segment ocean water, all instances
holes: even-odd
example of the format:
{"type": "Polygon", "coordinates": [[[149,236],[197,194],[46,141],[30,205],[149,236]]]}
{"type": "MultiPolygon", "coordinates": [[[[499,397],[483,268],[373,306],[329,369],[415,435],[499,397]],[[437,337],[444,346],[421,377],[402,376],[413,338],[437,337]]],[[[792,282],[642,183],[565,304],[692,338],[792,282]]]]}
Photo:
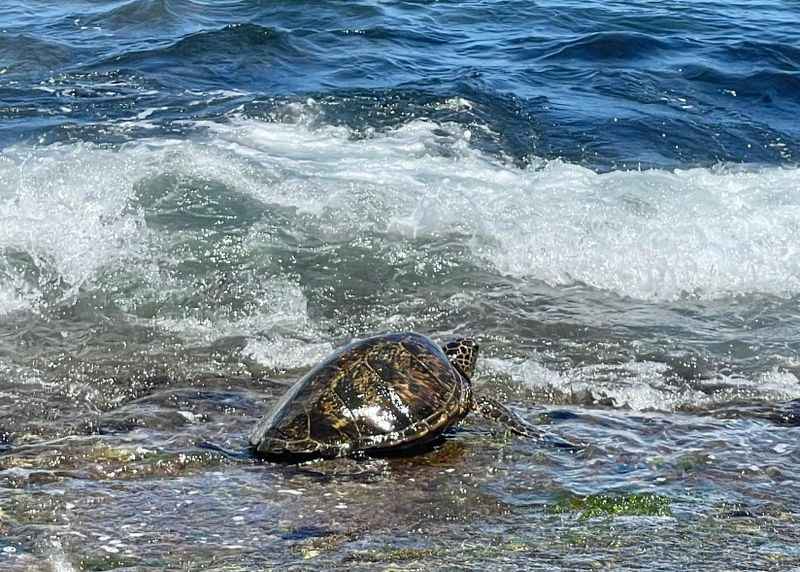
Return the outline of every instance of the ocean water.
{"type": "Polygon", "coordinates": [[[791,1],[725,2],[638,0],[632,2],[132,0],[5,0],[0,7],[0,570],[561,570],[800,570],[800,78],[800,5],[791,1]],[[290,384],[329,352],[354,338],[409,329],[440,339],[472,335],[482,344],[475,390],[502,400],[525,419],[582,445],[573,453],[511,436],[473,415],[433,450],[412,456],[295,465],[259,462],[246,455],[247,433],[290,384]]]}

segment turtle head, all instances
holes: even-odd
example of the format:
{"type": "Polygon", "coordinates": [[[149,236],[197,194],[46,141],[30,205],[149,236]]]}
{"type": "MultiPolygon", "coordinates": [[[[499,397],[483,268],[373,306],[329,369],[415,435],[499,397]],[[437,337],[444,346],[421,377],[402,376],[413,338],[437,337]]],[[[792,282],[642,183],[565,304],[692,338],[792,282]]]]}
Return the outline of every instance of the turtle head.
{"type": "Polygon", "coordinates": [[[474,373],[479,347],[476,341],[470,338],[457,338],[447,343],[443,346],[443,350],[451,364],[459,370],[467,379],[471,379],[474,373]]]}

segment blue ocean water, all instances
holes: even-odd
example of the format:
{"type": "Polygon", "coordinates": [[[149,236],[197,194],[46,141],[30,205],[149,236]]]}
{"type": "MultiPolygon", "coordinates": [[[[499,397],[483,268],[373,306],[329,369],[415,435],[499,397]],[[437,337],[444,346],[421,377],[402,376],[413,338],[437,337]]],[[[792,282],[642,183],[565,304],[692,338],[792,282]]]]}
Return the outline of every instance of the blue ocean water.
{"type": "Polygon", "coordinates": [[[135,119],[144,110],[155,110],[151,117],[162,130],[175,129],[174,122],[224,117],[239,107],[249,116],[263,117],[280,104],[312,96],[322,104],[326,123],[343,124],[357,130],[391,128],[411,118],[479,125],[494,132],[475,146],[522,161],[531,156],[565,159],[601,169],[636,166],[681,167],[731,162],[755,164],[796,164],[799,134],[797,125],[800,60],[796,7],[789,2],[736,3],[624,2],[357,2],[353,3],[203,2],[169,0],[140,2],[69,2],[56,8],[49,2],[7,2],[2,14],[2,144],[37,141],[103,140],[100,124],[135,119]],[[474,103],[469,109],[437,109],[436,103],[458,96],[474,103]]]}
{"type": "Polygon", "coordinates": [[[0,20],[0,569],[373,569],[398,564],[414,569],[791,569],[799,565],[800,375],[800,6],[791,1],[725,2],[639,0],[631,2],[469,1],[3,0],[0,20]],[[475,335],[482,347],[475,387],[509,403],[519,414],[587,447],[574,455],[500,435],[472,417],[439,448],[418,457],[299,467],[255,463],[211,451],[245,449],[247,432],[291,382],[336,347],[358,336],[413,329],[443,340],[454,335],[475,335]]]}

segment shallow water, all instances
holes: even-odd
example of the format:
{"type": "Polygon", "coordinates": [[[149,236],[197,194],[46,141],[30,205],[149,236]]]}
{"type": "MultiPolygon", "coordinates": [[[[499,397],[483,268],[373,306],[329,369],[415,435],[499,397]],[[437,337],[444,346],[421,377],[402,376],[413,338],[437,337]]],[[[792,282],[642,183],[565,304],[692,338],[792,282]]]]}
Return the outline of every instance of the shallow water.
{"type": "Polygon", "coordinates": [[[800,567],[800,451],[800,299],[799,50],[798,8],[789,2],[732,3],[362,2],[355,3],[157,0],[50,3],[9,1],[0,13],[0,570],[493,569],[791,570],[800,567]],[[411,329],[443,340],[454,335],[475,335],[482,344],[475,389],[507,402],[519,415],[583,446],[575,453],[509,436],[474,415],[433,449],[415,456],[291,465],[258,462],[245,454],[248,431],[296,378],[335,348],[355,337],[411,329]]]}

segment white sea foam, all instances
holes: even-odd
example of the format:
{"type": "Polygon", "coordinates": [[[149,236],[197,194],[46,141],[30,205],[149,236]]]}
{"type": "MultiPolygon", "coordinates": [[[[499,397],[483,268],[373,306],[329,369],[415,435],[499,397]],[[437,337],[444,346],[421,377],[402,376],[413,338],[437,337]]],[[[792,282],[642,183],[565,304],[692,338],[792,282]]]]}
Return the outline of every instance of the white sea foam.
{"type": "Polygon", "coordinates": [[[685,407],[710,405],[738,398],[755,398],[774,401],[781,401],[800,398],[800,385],[793,374],[777,369],[759,374],[755,378],[735,377],[721,374],[708,381],[714,386],[714,391],[703,391],[700,383],[692,387],[687,384],[671,384],[665,374],[669,368],[665,364],[656,362],[632,362],[615,365],[601,364],[574,368],[564,371],[555,371],[543,365],[535,356],[522,360],[491,358],[484,360],[486,371],[509,377],[513,382],[540,392],[557,394],[561,399],[582,404],[603,404],[640,411],[646,410],[671,411],[685,407]]]}
{"type": "MultiPolygon", "coordinates": [[[[141,215],[130,210],[128,202],[131,184],[143,166],[125,154],[103,150],[93,146],[74,145],[49,147],[42,149],[13,149],[5,152],[0,162],[0,253],[17,252],[28,256],[42,272],[50,271],[75,289],[92,279],[100,269],[136,252],[143,228],[141,215]]],[[[36,299],[36,294],[26,290],[36,285],[22,285],[12,271],[12,277],[0,285],[0,292],[12,292],[16,294],[0,294],[0,313],[18,308],[22,302],[36,299]]],[[[11,266],[5,256],[2,266],[11,266]]]]}
{"type": "MultiPolygon", "coordinates": [[[[360,139],[344,127],[311,128],[304,124],[271,123],[236,117],[227,122],[193,124],[201,133],[188,140],[145,138],[113,150],[90,144],[62,144],[36,148],[20,147],[5,150],[0,162],[0,253],[23,252],[75,291],[111,267],[147,266],[144,261],[161,253],[165,237],[155,239],[136,203],[136,186],[153,176],[178,174],[210,180],[267,204],[288,206],[313,220],[317,240],[355,240],[366,232],[401,240],[458,233],[474,260],[498,272],[557,285],[580,282],[621,295],[654,300],[672,299],[688,293],[705,299],[750,292],[784,295],[800,294],[800,170],[792,168],[658,170],[602,173],[560,161],[541,162],[522,170],[471,148],[469,132],[458,126],[412,121],[396,129],[360,139]]],[[[15,283],[7,271],[0,274],[0,313],[36,306],[40,285],[15,283]]]]}
{"type": "MultiPolygon", "coordinates": [[[[212,312],[210,316],[218,316],[224,319],[227,325],[223,328],[226,335],[235,335],[243,330],[250,331],[279,327],[295,331],[301,328],[308,323],[307,300],[300,287],[286,279],[265,277],[257,283],[252,277],[248,279],[245,274],[245,288],[257,298],[257,302],[245,312],[229,312],[221,309],[216,312],[212,312]]],[[[204,328],[198,320],[198,326],[202,331],[204,328]]],[[[220,329],[219,323],[213,327],[220,329]]]]}
{"type": "Polygon", "coordinates": [[[279,370],[290,370],[313,366],[334,350],[330,342],[314,342],[279,336],[273,336],[264,338],[257,337],[250,339],[241,354],[268,368],[279,370]]]}
{"type": "Polygon", "coordinates": [[[34,291],[17,276],[8,276],[6,282],[0,281],[0,317],[6,314],[18,311],[36,309],[40,301],[38,293],[34,291]]]}
{"type": "Polygon", "coordinates": [[[752,292],[786,295],[800,293],[800,245],[795,238],[800,232],[800,169],[779,167],[695,169],[671,172],[658,170],[600,173],[560,161],[540,162],[527,169],[514,168],[470,148],[468,131],[415,120],[393,131],[364,140],[352,140],[344,128],[311,130],[298,125],[272,124],[240,119],[228,124],[208,124],[219,146],[257,163],[278,177],[274,185],[250,188],[260,199],[292,205],[327,222],[329,231],[338,237],[364,230],[397,233],[410,237],[456,231],[471,237],[469,244],[477,257],[500,272],[559,285],[580,282],[626,296],[647,299],[672,299],[687,294],[705,298],[752,292]]]}
{"type": "Polygon", "coordinates": [[[313,364],[332,349],[328,343],[307,342],[291,336],[301,336],[311,339],[319,336],[308,316],[307,301],[301,289],[287,280],[267,279],[258,284],[253,283],[252,288],[258,300],[258,305],[245,314],[231,313],[221,309],[215,312],[193,315],[190,311],[178,316],[173,315],[158,317],[152,320],[158,327],[175,333],[192,342],[210,343],[217,339],[242,336],[249,339],[241,353],[246,357],[252,359],[267,367],[277,369],[292,369],[313,364]]]}

